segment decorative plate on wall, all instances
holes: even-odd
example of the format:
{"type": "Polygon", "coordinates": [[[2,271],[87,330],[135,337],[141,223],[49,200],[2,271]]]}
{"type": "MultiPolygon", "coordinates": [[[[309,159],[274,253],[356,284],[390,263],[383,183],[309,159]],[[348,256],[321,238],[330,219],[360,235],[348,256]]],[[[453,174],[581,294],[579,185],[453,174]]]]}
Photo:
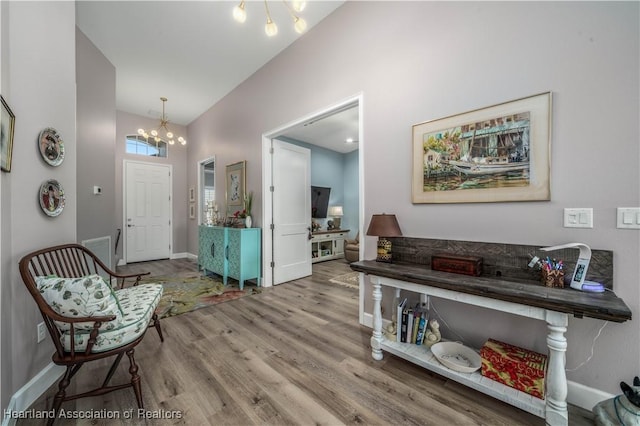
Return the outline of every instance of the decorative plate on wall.
{"type": "Polygon", "coordinates": [[[63,209],[64,209],[65,201],[64,189],[58,181],[54,179],[50,179],[44,182],[43,182],[40,188],[38,197],[41,208],[46,215],[52,217],[59,216],[63,209]]]}
{"type": "Polygon", "coordinates": [[[53,128],[46,128],[40,132],[38,139],[38,144],[40,152],[45,162],[52,166],[58,166],[63,162],[65,153],[64,147],[64,143],[57,131],[53,128]]]}

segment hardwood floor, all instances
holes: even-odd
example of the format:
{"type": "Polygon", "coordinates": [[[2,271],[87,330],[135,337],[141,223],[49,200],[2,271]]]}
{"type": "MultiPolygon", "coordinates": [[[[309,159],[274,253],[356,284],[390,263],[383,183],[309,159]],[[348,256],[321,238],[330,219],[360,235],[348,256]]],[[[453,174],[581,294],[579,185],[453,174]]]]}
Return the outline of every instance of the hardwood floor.
{"type": "MultiPolygon", "coordinates": [[[[388,354],[380,361],[373,361],[369,343],[371,331],[358,323],[358,290],[328,282],[329,278],[352,271],[344,260],[314,263],[312,276],[266,289],[261,293],[162,320],[165,342],[161,343],[152,329],[136,349],[136,359],[140,368],[145,409],[144,415],[164,418],[139,417],[133,391],[128,389],[98,397],[76,400],[62,405],[68,414],[83,413],[115,416],[120,418],[87,420],[61,419],[55,424],[127,425],[136,424],[163,425],[177,424],[194,425],[427,425],[544,425],[543,420],[388,354]],[[123,418],[131,412],[132,419],[123,418]]],[[[119,271],[151,270],[153,275],[164,275],[185,270],[195,270],[195,263],[186,259],[130,265],[119,271]]],[[[106,369],[104,365],[87,366],[74,379],[71,389],[84,388],[100,379],[106,369]]],[[[588,413],[571,408],[571,425],[593,425],[588,413]]],[[[31,407],[43,411],[50,407],[54,386],[31,407]]],[[[128,381],[128,362],[124,359],[112,383],[128,381]]],[[[42,424],[42,421],[20,420],[18,424],[42,424]]]]}

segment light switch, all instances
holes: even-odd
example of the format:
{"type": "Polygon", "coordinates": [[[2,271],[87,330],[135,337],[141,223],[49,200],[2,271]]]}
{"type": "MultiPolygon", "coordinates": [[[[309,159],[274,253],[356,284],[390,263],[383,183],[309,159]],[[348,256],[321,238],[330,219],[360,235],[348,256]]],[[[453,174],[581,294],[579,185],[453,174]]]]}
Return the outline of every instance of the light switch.
{"type": "Polygon", "coordinates": [[[593,208],[564,208],[564,227],[585,228],[593,228],[593,208]]]}
{"type": "Polygon", "coordinates": [[[617,228],[624,229],[640,229],[640,208],[623,207],[619,207],[617,210],[617,228]]]}

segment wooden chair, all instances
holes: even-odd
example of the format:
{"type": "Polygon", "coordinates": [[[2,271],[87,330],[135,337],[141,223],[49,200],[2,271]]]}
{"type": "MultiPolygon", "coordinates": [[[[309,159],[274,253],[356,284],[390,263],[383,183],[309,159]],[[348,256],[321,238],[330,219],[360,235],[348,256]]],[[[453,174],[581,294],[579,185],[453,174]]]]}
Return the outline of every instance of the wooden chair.
{"type": "MultiPolygon", "coordinates": [[[[19,261],[19,269],[23,281],[38,306],[55,347],[52,359],[55,364],[66,366],[66,371],[59,383],[53,404],[56,416],[60,409],[62,402],[90,396],[95,396],[132,386],[139,408],[143,408],[140,380],[134,356],[134,347],[141,342],[148,327],[154,327],[163,342],[161,326],[155,310],[162,294],[162,286],[158,284],[139,284],[141,276],[149,273],[123,275],[112,271],[88,249],[78,244],[65,244],[36,251],[26,255],[19,261]],[[112,357],[116,357],[101,386],[90,391],[66,396],[66,390],[72,378],[86,362],[112,357]],[[124,354],[129,357],[131,380],[128,384],[108,385],[124,354]],[[133,285],[127,288],[128,279],[133,285]]],[[[48,424],[53,424],[55,418],[51,418],[48,424]]]]}

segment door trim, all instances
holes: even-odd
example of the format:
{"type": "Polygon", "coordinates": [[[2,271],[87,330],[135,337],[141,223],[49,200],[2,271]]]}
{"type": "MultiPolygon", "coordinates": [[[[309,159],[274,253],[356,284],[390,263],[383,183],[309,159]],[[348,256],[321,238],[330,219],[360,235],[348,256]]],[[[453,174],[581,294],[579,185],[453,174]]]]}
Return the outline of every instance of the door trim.
{"type": "Polygon", "coordinates": [[[118,266],[123,266],[127,264],[127,225],[126,221],[127,195],[126,189],[127,183],[126,178],[127,166],[130,164],[141,164],[145,165],[166,167],[169,171],[170,175],[169,182],[169,195],[170,199],[169,208],[169,217],[170,223],[169,225],[170,241],[171,248],[169,253],[170,259],[173,258],[174,248],[173,221],[173,166],[170,164],[161,164],[127,159],[123,159],[122,178],[122,226],[123,256],[118,263],[118,266]]]}
{"type": "MultiPolygon", "coordinates": [[[[264,287],[269,287],[273,285],[273,269],[271,265],[273,258],[273,240],[270,227],[272,223],[273,209],[270,192],[270,186],[272,182],[272,170],[270,158],[271,139],[275,139],[291,128],[305,122],[331,113],[352,104],[358,106],[359,118],[359,172],[359,210],[358,215],[360,232],[363,237],[362,229],[364,224],[364,151],[365,147],[363,129],[363,94],[359,93],[320,110],[309,114],[262,134],[262,192],[263,208],[262,215],[263,231],[262,246],[263,260],[262,271],[264,287]]],[[[364,322],[364,286],[360,285],[360,323],[364,322]]],[[[363,259],[364,244],[360,244],[360,258],[363,259]]]]}
{"type": "MultiPolygon", "coordinates": [[[[198,210],[196,215],[197,225],[203,224],[203,217],[204,205],[202,205],[202,191],[204,186],[204,182],[202,180],[202,176],[201,169],[204,165],[206,163],[213,161],[214,163],[214,174],[217,174],[217,166],[215,158],[215,154],[211,156],[197,162],[197,186],[196,205],[198,210]]],[[[217,180],[214,175],[214,187],[217,188],[217,180]]],[[[216,199],[217,197],[217,189],[216,191],[216,199]]]]}

